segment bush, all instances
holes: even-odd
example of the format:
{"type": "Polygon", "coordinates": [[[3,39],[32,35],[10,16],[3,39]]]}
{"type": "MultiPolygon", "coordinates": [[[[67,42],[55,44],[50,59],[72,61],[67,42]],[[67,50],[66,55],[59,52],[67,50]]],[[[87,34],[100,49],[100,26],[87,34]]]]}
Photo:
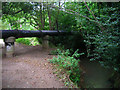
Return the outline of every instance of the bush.
{"type": "MultiPolygon", "coordinates": [[[[79,61],[79,59],[75,59],[75,57],[78,57],[84,53],[78,54],[78,50],[77,49],[71,57],[70,55],[70,51],[68,48],[66,51],[62,51],[58,49],[57,49],[56,53],[59,55],[56,57],[52,57],[54,58],[50,60],[50,62],[58,66],[56,67],[60,69],[57,70],[61,70],[62,74],[64,71],[65,76],[67,73],[67,76],[66,76],[69,81],[70,78],[71,81],[78,85],[80,84],[80,80],[82,71],[79,66],[80,59],[79,61]]],[[[67,83],[68,87],[69,85],[68,84],[70,83],[67,83]]]]}

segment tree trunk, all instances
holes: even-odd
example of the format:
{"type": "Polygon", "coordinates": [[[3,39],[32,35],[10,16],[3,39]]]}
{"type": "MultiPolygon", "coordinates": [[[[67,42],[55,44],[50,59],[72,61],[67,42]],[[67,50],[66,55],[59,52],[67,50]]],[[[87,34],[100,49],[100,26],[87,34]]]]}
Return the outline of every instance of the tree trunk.
{"type": "Polygon", "coordinates": [[[44,2],[43,5],[43,18],[42,27],[44,30],[45,20],[45,13],[44,2]]]}
{"type": "Polygon", "coordinates": [[[47,7],[48,11],[49,23],[49,29],[52,30],[52,24],[51,19],[50,10],[48,6],[47,7]]]}
{"type": "MultiPolygon", "coordinates": [[[[58,13],[56,17],[56,26],[57,30],[59,30],[58,25],[58,18],[59,14],[59,10],[58,8],[58,13]]],[[[59,9],[60,7],[60,0],[59,2],[59,9]]]]}
{"type": "Polygon", "coordinates": [[[48,10],[48,14],[49,20],[49,29],[52,30],[51,19],[50,10],[48,10]]]}
{"type": "Polygon", "coordinates": [[[43,29],[43,25],[42,14],[42,4],[40,2],[40,18],[41,22],[40,29],[41,31],[43,29]]]}

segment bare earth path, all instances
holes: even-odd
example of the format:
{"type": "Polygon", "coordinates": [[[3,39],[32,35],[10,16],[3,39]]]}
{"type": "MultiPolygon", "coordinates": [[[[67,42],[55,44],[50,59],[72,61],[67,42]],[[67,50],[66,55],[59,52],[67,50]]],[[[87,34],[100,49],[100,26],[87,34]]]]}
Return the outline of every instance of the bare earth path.
{"type": "Polygon", "coordinates": [[[48,59],[54,58],[53,57],[52,55],[48,55],[51,49],[49,49],[45,50],[40,47],[42,46],[28,46],[17,44],[15,48],[16,50],[15,49],[16,56],[12,58],[7,58],[3,57],[2,62],[2,84],[3,88],[65,88],[64,83],[60,81],[59,80],[53,73],[52,66],[48,61],[48,59]]]}

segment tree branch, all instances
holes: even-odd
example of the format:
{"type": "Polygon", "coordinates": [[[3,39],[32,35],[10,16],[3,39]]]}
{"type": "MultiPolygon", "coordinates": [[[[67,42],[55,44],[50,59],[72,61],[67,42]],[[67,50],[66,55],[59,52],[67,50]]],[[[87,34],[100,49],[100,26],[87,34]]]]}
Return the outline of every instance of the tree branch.
{"type": "Polygon", "coordinates": [[[68,9],[63,10],[64,8],[59,7],[59,8],[55,6],[50,6],[54,8],[58,8],[60,10],[69,14],[73,14],[74,15],[75,14],[85,18],[96,23],[97,22],[88,17],[78,13],[79,12],[76,12],[72,10],[68,9]],[[71,12],[66,12],[69,11],[71,11],[71,12]],[[72,12],[73,12],[74,13],[70,13],[72,12]],[[66,11],[64,10],[68,10],[66,11]]]}
{"type": "Polygon", "coordinates": [[[32,15],[32,17],[38,26],[40,27],[40,24],[37,22],[36,17],[35,19],[32,15]]]}
{"type": "Polygon", "coordinates": [[[12,12],[10,13],[9,14],[10,10],[7,12],[3,12],[3,14],[10,15],[14,15],[21,12],[22,11],[24,10],[22,9],[16,12],[12,12]]]}
{"type": "Polygon", "coordinates": [[[35,23],[30,23],[30,25],[31,25],[38,30],[40,29],[32,24],[34,24],[35,23]]]}
{"type": "Polygon", "coordinates": [[[95,16],[86,3],[87,2],[84,2],[86,6],[89,11],[90,12],[91,12],[95,20],[96,20],[98,25],[100,26],[101,30],[104,30],[103,26],[99,23],[98,22],[99,22],[95,16]]]}
{"type": "Polygon", "coordinates": [[[89,11],[90,12],[91,12],[95,20],[98,21],[96,17],[95,16],[86,3],[87,2],[84,2],[86,6],[89,11]]]}
{"type": "Polygon", "coordinates": [[[15,14],[19,13],[24,10],[22,9],[14,13],[15,14]]]}
{"type": "Polygon", "coordinates": [[[98,20],[96,21],[91,19],[91,18],[88,17],[78,13],[78,12],[68,9],[63,10],[64,8],[59,7],[59,8],[55,6],[50,6],[54,8],[57,8],[62,11],[68,13],[68,14],[79,15],[79,16],[83,17],[89,20],[88,20],[93,22],[99,25],[98,25],[102,30],[104,29],[101,24],[98,22],[98,20]],[[71,11],[71,12],[68,12],[68,11],[71,11]],[[65,11],[65,10],[67,10],[65,11]],[[71,13],[71,12],[73,12],[71,13]]]}

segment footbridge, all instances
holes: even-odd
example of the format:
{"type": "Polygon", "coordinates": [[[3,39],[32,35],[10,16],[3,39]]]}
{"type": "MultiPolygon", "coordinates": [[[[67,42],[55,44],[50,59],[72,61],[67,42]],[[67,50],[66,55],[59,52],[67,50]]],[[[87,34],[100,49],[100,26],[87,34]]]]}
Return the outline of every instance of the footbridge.
{"type": "Polygon", "coordinates": [[[57,31],[59,30],[0,30],[0,39],[4,39],[5,47],[5,53],[6,57],[13,57],[14,55],[14,50],[15,48],[14,43],[17,38],[33,37],[43,38],[42,39],[42,44],[43,48],[48,48],[49,46],[49,40],[48,42],[49,36],[57,36],[64,35],[62,36],[67,35],[71,35],[77,32],[73,31],[69,31],[71,32],[61,30],[57,31]]]}

